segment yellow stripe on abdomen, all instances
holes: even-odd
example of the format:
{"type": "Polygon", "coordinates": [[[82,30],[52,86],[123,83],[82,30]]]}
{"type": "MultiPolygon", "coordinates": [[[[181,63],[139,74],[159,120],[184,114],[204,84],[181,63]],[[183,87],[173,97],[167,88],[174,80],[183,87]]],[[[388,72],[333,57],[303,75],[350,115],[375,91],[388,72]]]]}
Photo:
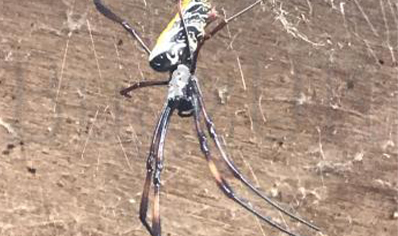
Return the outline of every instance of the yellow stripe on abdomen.
{"type": "MultiPolygon", "coordinates": [[[[175,22],[179,17],[178,11],[177,13],[169,23],[165,29],[162,32],[159,36],[157,40],[155,47],[156,47],[156,45],[161,44],[163,39],[164,39],[164,35],[172,28],[175,22]]],[[[183,0],[182,5],[182,13],[188,5],[188,4],[192,2],[194,0],[183,0]]]]}

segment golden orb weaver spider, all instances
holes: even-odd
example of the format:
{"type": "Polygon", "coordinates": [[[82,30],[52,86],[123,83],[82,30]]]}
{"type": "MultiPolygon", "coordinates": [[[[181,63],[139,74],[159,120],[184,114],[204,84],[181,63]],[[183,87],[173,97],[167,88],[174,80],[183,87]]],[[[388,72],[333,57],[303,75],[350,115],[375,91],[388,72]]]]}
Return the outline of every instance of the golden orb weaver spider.
{"type": "Polygon", "coordinates": [[[220,23],[208,33],[205,32],[205,27],[218,18],[217,13],[207,0],[178,0],[178,12],[158,38],[157,42],[152,52],[130,24],[115,14],[99,0],[93,0],[98,11],[111,20],[119,24],[131,34],[140,44],[149,56],[149,65],[158,72],[170,72],[170,79],[160,81],[146,81],[138,82],[120,92],[123,96],[130,97],[129,92],[136,89],[150,86],[169,85],[168,96],[153,134],[150,150],[146,164],[146,177],[140,205],[139,217],[144,226],[152,236],[161,236],[160,207],[160,177],[163,167],[163,153],[166,134],[171,115],[176,109],[180,117],[189,117],[193,116],[201,150],[206,158],[210,171],[219,187],[225,195],[259,218],[278,230],[292,236],[298,236],[270,218],[259,213],[249,202],[238,196],[218,170],[209,149],[206,136],[200,122],[202,114],[206,125],[208,133],[221,155],[222,159],[235,177],[261,198],[281,212],[315,230],[320,232],[319,228],[303,219],[296,216],[284,209],[256,188],[247,178],[243,176],[234,163],[227,155],[223,148],[216,132],[214,124],[207,112],[195,72],[199,52],[204,43],[230,22],[252,9],[265,0],[257,0],[228,19],[222,18],[220,23]],[[152,182],[154,186],[152,225],[146,220],[149,203],[149,193],[152,182]]]}

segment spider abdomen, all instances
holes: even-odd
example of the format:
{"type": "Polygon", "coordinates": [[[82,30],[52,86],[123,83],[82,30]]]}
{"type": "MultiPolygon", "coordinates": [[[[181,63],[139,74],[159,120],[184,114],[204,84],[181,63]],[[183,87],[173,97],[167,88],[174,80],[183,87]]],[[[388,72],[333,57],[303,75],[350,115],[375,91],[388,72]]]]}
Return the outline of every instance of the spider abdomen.
{"type": "MultiPolygon", "coordinates": [[[[171,21],[166,28],[160,35],[155,46],[149,56],[149,65],[155,70],[161,72],[165,72],[174,70],[178,64],[186,64],[190,58],[189,50],[187,50],[186,36],[184,30],[179,14],[177,14],[171,21]]],[[[192,52],[196,51],[198,44],[198,42],[202,40],[204,36],[204,29],[209,20],[211,9],[210,4],[205,0],[184,0],[182,6],[182,13],[187,30],[189,45],[192,52]]]]}

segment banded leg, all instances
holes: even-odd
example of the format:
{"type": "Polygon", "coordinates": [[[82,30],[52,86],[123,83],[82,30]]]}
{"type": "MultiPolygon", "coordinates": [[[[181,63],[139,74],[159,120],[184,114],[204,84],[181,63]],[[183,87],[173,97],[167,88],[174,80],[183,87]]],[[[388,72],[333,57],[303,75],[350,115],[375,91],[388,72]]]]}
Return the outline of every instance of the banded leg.
{"type": "Polygon", "coordinates": [[[256,210],[252,206],[252,204],[239,197],[225,179],[221,175],[215,163],[211,154],[208,146],[206,137],[200,124],[200,105],[198,99],[198,95],[193,96],[194,102],[194,118],[195,126],[200,144],[202,152],[203,152],[208,163],[209,168],[218,186],[227,197],[231,199],[250,212],[273,227],[291,236],[299,236],[299,235],[291,232],[279,224],[274,221],[269,217],[265,216],[261,214],[256,210]]]}
{"type": "Polygon", "coordinates": [[[198,96],[198,102],[204,117],[207,129],[216,147],[220,153],[223,160],[227,165],[234,176],[250,189],[257,195],[264,200],[269,204],[281,212],[295,220],[317,231],[320,231],[320,228],[299,217],[294,215],[283,208],[278,204],[267,196],[261,192],[248,180],[246,178],[239,170],[232,160],[228,156],[222,147],[221,143],[216,132],[215,126],[207,112],[205,106],[202,94],[196,79],[194,81],[194,89],[198,96]]]}
{"type": "Polygon", "coordinates": [[[137,40],[148,55],[152,52],[151,51],[141,38],[133,27],[125,20],[121,18],[114,13],[101,2],[101,0],[94,0],[94,3],[98,11],[102,13],[104,16],[113,21],[119,24],[127,31],[137,40]]]}
{"type": "Polygon", "coordinates": [[[161,173],[163,169],[164,157],[164,147],[166,135],[170,118],[173,112],[174,108],[169,104],[166,108],[164,112],[164,121],[160,129],[161,130],[156,159],[155,166],[155,172],[153,177],[154,189],[154,197],[152,223],[152,230],[153,236],[161,236],[161,229],[160,206],[160,196],[161,178],[161,173]]]}
{"type": "Polygon", "coordinates": [[[130,86],[121,90],[120,93],[121,95],[126,97],[131,98],[131,95],[127,94],[133,90],[146,87],[155,86],[161,86],[168,85],[169,81],[170,80],[157,80],[155,81],[143,81],[137,82],[130,86]]]}
{"type": "Polygon", "coordinates": [[[154,177],[154,170],[157,168],[155,158],[158,159],[159,153],[159,147],[164,145],[161,142],[162,138],[161,138],[164,128],[166,122],[169,118],[169,111],[170,107],[166,104],[163,109],[155,129],[153,135],[149,154],[147,159],[146,168],[147,172],[146,173],[146,177],[140,205],[139,217],[142,223],[150,234],[153,236],[154,234],[152,229],[146,219],[147,215],[149,199],[149,194],[151,186],[152,181],[154,177]],[[155,163],[155,168],[154,166],[155,163]]]}

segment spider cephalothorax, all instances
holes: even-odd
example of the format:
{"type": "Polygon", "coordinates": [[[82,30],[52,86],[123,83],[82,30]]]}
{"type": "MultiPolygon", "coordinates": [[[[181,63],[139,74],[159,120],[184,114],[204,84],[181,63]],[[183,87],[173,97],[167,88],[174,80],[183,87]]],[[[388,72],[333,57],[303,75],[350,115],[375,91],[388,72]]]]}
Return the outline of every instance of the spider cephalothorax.
{"type": "Polygon", "coordinates": [[[169,86],[167,99],[169,103],[177,109],[179,115],[184,117],[191,116],[193,113],[192,95],[193,91],[193,82],[192,80],[196,78],[190,73],[190,69],[184,64],[179,64],[176,70],[173,71],[171,78],[168,85],[169,86]]]}

